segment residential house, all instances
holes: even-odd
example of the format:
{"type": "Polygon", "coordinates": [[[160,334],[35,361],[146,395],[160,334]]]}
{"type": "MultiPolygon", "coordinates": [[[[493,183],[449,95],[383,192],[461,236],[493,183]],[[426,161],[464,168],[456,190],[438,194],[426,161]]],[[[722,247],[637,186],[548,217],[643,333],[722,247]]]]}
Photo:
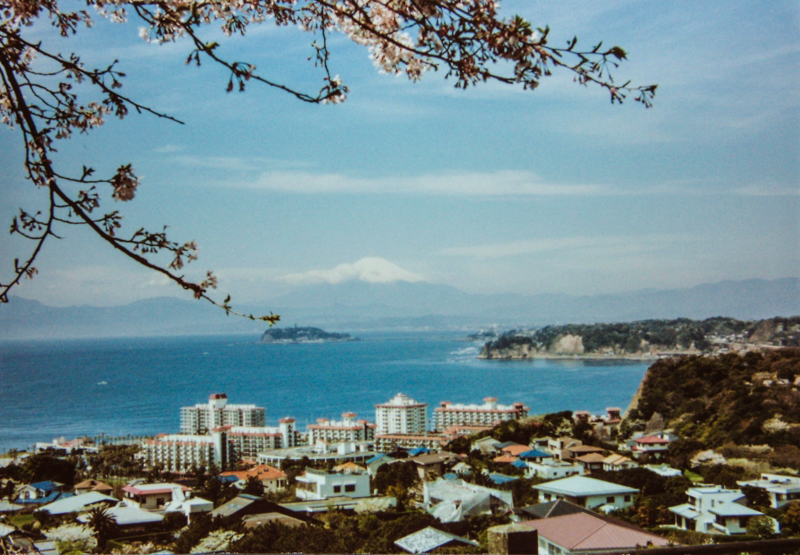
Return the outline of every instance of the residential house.
{"type": "Polygon", "coordinates": [[[116,498],[97,492],[89,492],[59,499],[40,508],[42,511],[50,513],[52,515],[59,515],[83,512],[95,507],[102,506],[110,507],[115,505],[119,502],[116,498]]]}
{"type": "Polygon", "coordinates": [[[779,508],[795,500],[800,500],[800,476],[790,476],[762,473],[758,480],[746,481],[741,481],[737,482],[739,486],[748,486],[760,488],[765,490],[770,500],[770,506],[773,508],[779,508]]]}
{"type": "Polygon", "coordinates": [[[591,452],[578,457],[574,460],[583,466],[585,475],[594,471],[603,471],[606,457],[604,457],[601,453],[595,452],[591,452]]]}
{"type": "MultiPolygon", "coordinates": [[[[107,509],[107,514],[115,519],[116,525],[120,535],[129,534],[146,533],[154,531],[159,529],[164,518],[163,515],[134,507],[121,504],[107,509]]],[[[78,517],[78,521],[85,524],[89,521],[90,517],[87,513],[78,517]]]]}
{"type": "Polygon", "coordinates": [[[423,481],[430,480],[432,476],[441,477],[452,467],[462,460],[458,455],[448,452],[441,452],[421,455],[406,459],[413,462],[417,467],[418,474],[423,481]]]}
{"type": "Polygon", "coordinates": [[[484,455],[497,452],[499,450],[498,446],[501,442],[489,436],[480,439],[472,442],[471,446],[472,450],[476,450],[480,451],[484,455]]]}
{"type": "Polygon", "coordinates": [[[582,445],[582,441],[572,438],[564,436],[565,437],[551,438],[547,438],[548,441],[545,450],[553,455],[555,461],[560,461],[564,458],[568,458],[568,455],[564,456],[566,448],[582,445]]]}
{"type": "Polygon", "coordinates": [[[17,497],[14,502],[19,504],[28,505],[44,505],[52,502],[60,498],[72,496],[72,494],[64,491],[64,484],[52,481],[44,481],[21,486],[16,491],[17,497]]]}
{"type": "Polygon", "coordinates": [[[605,511],[626,508],[632,506],[638,493],[637,489],[632,488],[599,480],[584,476],[573,476],[533,486],[539,493],[539,498],[541,502],[553,501],[563,499],[577,505],[591,509],[596,508],[605,511]]]}
{"type": "Polygon", "coordinates": [[[440,479],[433,482],[424,482],[423,487],[424,508],[442,522],[458,522],[469,516],[490,515],[503,514],[513,510],[513,499],[511,491],[503,491],[471,484],[461,480],[452,480],[440,479]]]}
{"type": "Polygon", "coordinates": [[[170,513],[175,512],[183,514],[187,518],[187,522],[191,524],[192,515],[211,512],[214,508],[213,502],[197,497],[191,497],[186,494],[182,488],[173,488],[172,498],[164,508],[164,513],[170,513]]]}
{"type": "Polygon", "coordinates": [[[601,554],[605,552],[613,552],[630,551],[650,546],[659,547],[669,545],[669,540],[607,517],[584,513],[577,513],[528,521],[519,523],[538,532],[538,555],[578,555],[601,554]]]}
{"type": "Polygon", "coordinates": [[[614,471],[625,470],[638,467],[640,465],[627,457],[619,454],[612,453],[603,459],[602,469],[606,471],[614,471]]]}
{"type": "MultiPolygon", "coordinates": [[[[741,490],[728,489],[716,485],[690,488],[686,491],[689,502],[668,508],[675,516],[674,525],[682,529],[706,533],[741,534],[745,533],[747,524],[750,518],[757,516],[765,516],[761,512],[746,506],[746,498],[741,490]]],[[[779,529],[777,521],[774,522],[776,533],[779,529]]]]}
{"type": "Polygon", "coordinates": [[[366,497],[370,496],[369,476],[365,474],[328,473],[312,469],[306,469],[304,474],[296,478],[297,485],[296,496],[302,500],[322,500],[330,497],[341,496],[353,498],[366,497]]]}
{"type": "Polygon", "coordinates": [[[436,549],[443,549],[470,546],[478,547],[480,544],[472,540],[441,531],[432,527],[428,527],[393,542],[399,547],[409,553],[417,554],[420,553],[429,553],[436,549]]]}
{"type": "Polygon", "coordinates": [[[561,460],[568,462],[577,462],[579,458],[589,454],[599,454],[603,456],[608,452],[602,448],[586,445],[570,445],[562,450],[561,460]]]}
{"type": "MultiPolygon", "coordinates": [[[[273,515],[273,519],[281,522],[286,523],[281,517],[309,524],[320,524],[320,522],[308,516],[302,512],[294,511],[260,497],[240,493],[237,497],[218,507],[211,512],[211,517],[239,518],[244,519],[250,517],[273,515]]],[[[262,518],[259,524],[263,524],[266,520],[262,518]]]]}
{"type": "Polygon", "coordinates": [[[578,463],[571,463],[552,460],[553,461],[545,461],[540,463],[534,462],[527,462],[526,477],[529,478],[534,477],[547,480],[554,480],[575,475],[581,475],[585,472],[582,464],[578,463]]]}
{"type": "Polygon", "coordinates": [[[244,488],[250,478],[255,478],[263,485],[265,492],[277,492],[285,490],[288,483],[288,478],[287,474],[280,470],[269,465],[261,464],[253,467],[247,470],[237,471],[227,471],[220,474],[220,478],[236,478],[234,484],[240,489],[244,488]]]}
{"type": "Polygon", "coordinates": [[[108,484],[94,479],[89,479],[79,483],[74,486],[75,495],[91,492],[97,492],[106,495],[113,495],[114,488],[108,484]]]}
{"type": "Polygon", "coordinates": [[[179,494],[184,495],[192,491],[190,488],[172,483],[157,483],[155,484],[147,484],[127,485],[122,488],[123,494],[123,504],[128,507],[146,510],[164,510],[167,505],[179,494]]]}
{"type": "Polygon", "coordinates": [[[669,435],[663,432],[662,432],[638,438],[634,440],[634,444],[631,450],[634,459],[661,460],[666,453],[671,442],[669,435]]]}

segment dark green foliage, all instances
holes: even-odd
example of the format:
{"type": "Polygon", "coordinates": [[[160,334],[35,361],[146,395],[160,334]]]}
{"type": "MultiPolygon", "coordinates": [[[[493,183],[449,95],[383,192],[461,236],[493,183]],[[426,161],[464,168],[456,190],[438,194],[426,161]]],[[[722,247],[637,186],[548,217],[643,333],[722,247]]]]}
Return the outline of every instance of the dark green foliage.
{"type": "Polygon", "coordinates": [[[216,518],[212,518],[209,513],[200,513],[193,516],[192,521],[188,528],[182,532],[175,544],[173,551],[176,553],[190,553],[191,549],[197,545],[200,541],[213,531],[219,529],[223,524],[222,519],[216,518]]]}
{"type": "Polygon", "coordinates": [[[164,518],[161,524],[163,530],[172,532],[179,530],[187,525],[187,517],[183,513],[177,512],[168,512],[164,514],[164,518]]]}
{"type": "Polygon", "coordinates": [[[781,508],[780,513],[776,516],[781,526],[781,533],[784,535],[800,535],[800,501],[794,501],[781,508]]]}
{"type": "Polygon", "coordinates": [[[202,488],[198,489],[198,496],[212,502],[217,507],[232,499],[238,495],[239,491],[236,487],[229,483],[223,482],[220,477],[215,475],[206,480],[202,488]]]}
{"type": "Polygon", "coordinates": [[[390,488],[393,487],[397,490],[405,491],[417,484],[420,480],[416,464],[410,461],[404,461],[381,465],[377,471],[373,480],[373,488],[377,490],[380,495],[386,495],[390,488]]]}
{"type": "Polygon", "coordinates": [[[98,549],[102,552],[105,547],[108,540],[114,537],[118,531],[116,520],[113,515],[109,514],[107,507],[94,507],[87,513],[88,519],[86,525],[94,532],[98,545],[98,549]]]}
{"type": "Polygon", "coordinates": [[[89,464],[92,468],[92,473],[97,477],[120,476],[140,476],[143,472],[143,464],[141,460],[136,458],[136,454],[140,451],[140,446],[136,445],[102,445],[98,453],[88,455],[89,464]]]}
{"type": "Polygon", "coordinates": [[[747,499],[747,506],[760,509],[759,510],[770,507],[770,498],[768,493],[762,488],[744,485],[740,489],[747,499]]]}
{"type": "Polygon", "coordinates": [[[739,487],[737,481],[747,480],[756,477],[750,473],[744,468],[739,466],[731,466],[723,464],[700,466],[695,471],[702,475],[705,482],[720,485],[726,488],[735,489],[739,487]]]}
{"type": "Polygon", "coordinates": [[[461,454],[469,454],[471,450],[471,438],[466,436],[460,436],[455,439],[451,441],[445,446],[444,450],[449,452],[461,454]]]}
{"type": "Polygon", "coordinates": [[[252,495],[259,497],[263,496],[265,492],[264,486],[262,482],[255,476],[250,476],[247,481],[243,490],[242,489],[242,493],[252,495]]]}
{"type": "MultiPolygon", "coordinates": [[[[486,347],[490,349],[506,349],[515,345],[528,344],[541,351],[551,348],[557,340],[566,335],[581,336],[585,352],[593,352],[603,349],[610,349],[618,353],[635,353],[641,350],[643,342],[661,349],[688,348],[694,344],[694,348],[703,351],[710,349],[712,345],[707,339],[708,335],[725,336],[735,334],[752,334],[761,322],[744,322],[729,318],[716,317],[700,321],[686,319],[666,320],[649,320],[626,323],[594,324],[575,324],[556,326],[549,326],[531,331],[512,330],[487,343],[486,347]]],[[[789,346],[794,340],[796,334],[786,333],[778,335],[779,345],[789,346]]]]}
{"type": "Polygon", "coordinates": [[[684,467],[693,451],[702,448],[718,448],[726,444],[745,445],[769,445],[775,449],[774,456],[782,458],[785,466],[800,468],[800,449],[796,451],[791,447],[800,445],[800,430],[797,426],[771,432],[765,423],[776,417],[789,424],[800,424],[800,392],[788,386],[769,382],[778,372],[786,373],[800,363],[800,349],[792,348],[747,353],[746,355],[728,354],[712,357],[693,356],[658,360],[648,371],[641,389],[641,397],[635,412],[638,418],[648,421],[656,412],[662,416],[683,440],[671,446],[668,454],[672,463],[684,467]]]}
{"type": "Polygon", "coordinates": [[[3,474],[7,477],[23,483],[35,483],[45,481],[52,481],[62,483],[69,489],[74,485],[76,472],[76,460],[62,459],[45,454],[36,454],[26,458],[20,466],[10,465],[5,470],[3,474]]]}

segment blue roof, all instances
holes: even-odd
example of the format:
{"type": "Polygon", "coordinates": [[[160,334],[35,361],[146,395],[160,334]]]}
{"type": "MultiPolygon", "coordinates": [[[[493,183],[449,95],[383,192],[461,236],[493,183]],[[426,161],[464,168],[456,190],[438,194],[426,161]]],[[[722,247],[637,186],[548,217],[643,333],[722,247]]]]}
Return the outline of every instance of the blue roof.
{"type": "Polygon", "coordinates": [[[43,481],[39,482],[30,484],[30,486],[43,491],[49,492],[57,489],[63,485],[56,482],[50,481],[43,481]]]}
{"type": "Polygon", "coordinates": [[[519,479],[518,477],[509,476],[497,473],[490,473],[489,478],[496,484],[502,484],[512,482],[519,479]]]}
{"type": "Polygon", "coordinates": [[[543,458],[552,457],[553,455],[549,453],[536,449],[525,451],[516,456],[523,459],[528,458],[543,458]]]}
{"type": "Polygon", "coordinates": [[[524,461],[520,460],[515,460],[515,461],[510,464],[518,468],[527,468],[527,464],[524,461]]]}
{"type": "Polygon", "coordinates": [[[238,477],[234,475],[229,475],[225,476],[219,476],[219,479],[224,483],[234,483],[239,481],[238,477]]]}
{"type": "Polygon", "coordinates": [[[371,458],[366,461],[366,464],[371,464],[383,458],[387,457],[387,455],[380,453],[371,458]]]}
{"type": "Polygon", "coordinates": [[[454,473],[445,473],[443,477],[447,480],[454,480],[458,479],[458,475],[454,473]]]}
{"type": "Polygon", "coordinates": [[[431,452],[429,448],[423,447],[419,447],[411,449],[407,452],[411,456],[416,456],[422,454],[428,454],[431,452]]]}

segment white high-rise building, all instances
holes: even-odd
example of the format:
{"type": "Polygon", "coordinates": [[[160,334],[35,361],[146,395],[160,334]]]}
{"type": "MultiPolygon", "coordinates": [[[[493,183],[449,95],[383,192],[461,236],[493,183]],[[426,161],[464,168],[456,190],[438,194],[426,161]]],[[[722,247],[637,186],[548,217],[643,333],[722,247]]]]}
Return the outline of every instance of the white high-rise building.
{"type": "Polygon", "coordinates": [[[227,404],[227,395],[222,392],[210,395],[208,403],[196,405],[192,407],[182,407],[180,412],[181,418],[181,424],[180,429],[182,434],[204,434],[216,428],[223,426],[252,427],[264,427],[266,422],[265,413],[265,408],[250,404],[248,405],[227,404]]]}
{"type": "Polygon", "coordinates": [[[420,403],[399,392],[394,398],[383,404],[376,405],[376,415],[377,435],[400,434],[404,435],[423,434],[427,433],[427,403],[420,403]]]}
{"type": "Polygon", "coordinates": [[[511,405],[499,405],[495,397],[485,397],[483,405],[471,404],[454,404],[448,401],[444,401],[434,411],[434,430],[441,432],[453,426],[468,426],[491,427],[503,421],[520,420],[527,417],[530,409],[522,403],[518,402],[511,405]]]}
{"type": "Polygon", "coordinates": [[[318,419],[316,424],[307,426],[309,433],[309,443],[313,445],[318,440],[323,440],[330,443],[335,443],[349,441],[374,441],[376,425],[365,420],[355,420],[356,414],[351,412],[342,413],[342,421],[331,421],[326,418],[322,418],[318,419]]]}

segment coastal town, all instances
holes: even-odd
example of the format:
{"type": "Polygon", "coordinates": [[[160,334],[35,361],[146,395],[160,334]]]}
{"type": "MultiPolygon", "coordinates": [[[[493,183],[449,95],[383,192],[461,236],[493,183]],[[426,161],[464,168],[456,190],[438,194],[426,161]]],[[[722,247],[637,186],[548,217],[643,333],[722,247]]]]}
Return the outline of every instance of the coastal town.
{"type": "MultiPolygon", "coordinates": [[[[690,546],[729,539],[777,541],[800,549],[800,505],[796,416],[784,409],[782,424],[776,424],[776,412],[760,427],[768,444],[736,450],[728,443],[714,450],[692,438],[690,427],[670,425],[669,411],[653,412],[648,383],[659,389],[660,371],[674,376],[683,371],[669,364],[729,364],[743,357],[731,354],[725,357],[686,357],[654,364],[630,408],[610,407],[600,415],[581,410],[534,416],[523,402],[500,403],[494,396],[472,404],[443,400],[434,408],[402,392],[375,403],[374,421],[346,411],[338,421],[322,418],[298,431],[294,417],[279,418],[277,426],[267,426],[267,407],[230,401],[225,393],[213,393],[203,402],[175,409],[178,431],[145,438],[55,439],[0,459],[0,535],[5,553],[300,552],[420,553],[424,552],[569,554],[608,553],[679,545],[690,546]]],[[[783,349],[749,359],[752,367],[777,369],[774,373],[750,371],[750,393],[796,401],[800,384],[798,349],[783,349]]]]}

